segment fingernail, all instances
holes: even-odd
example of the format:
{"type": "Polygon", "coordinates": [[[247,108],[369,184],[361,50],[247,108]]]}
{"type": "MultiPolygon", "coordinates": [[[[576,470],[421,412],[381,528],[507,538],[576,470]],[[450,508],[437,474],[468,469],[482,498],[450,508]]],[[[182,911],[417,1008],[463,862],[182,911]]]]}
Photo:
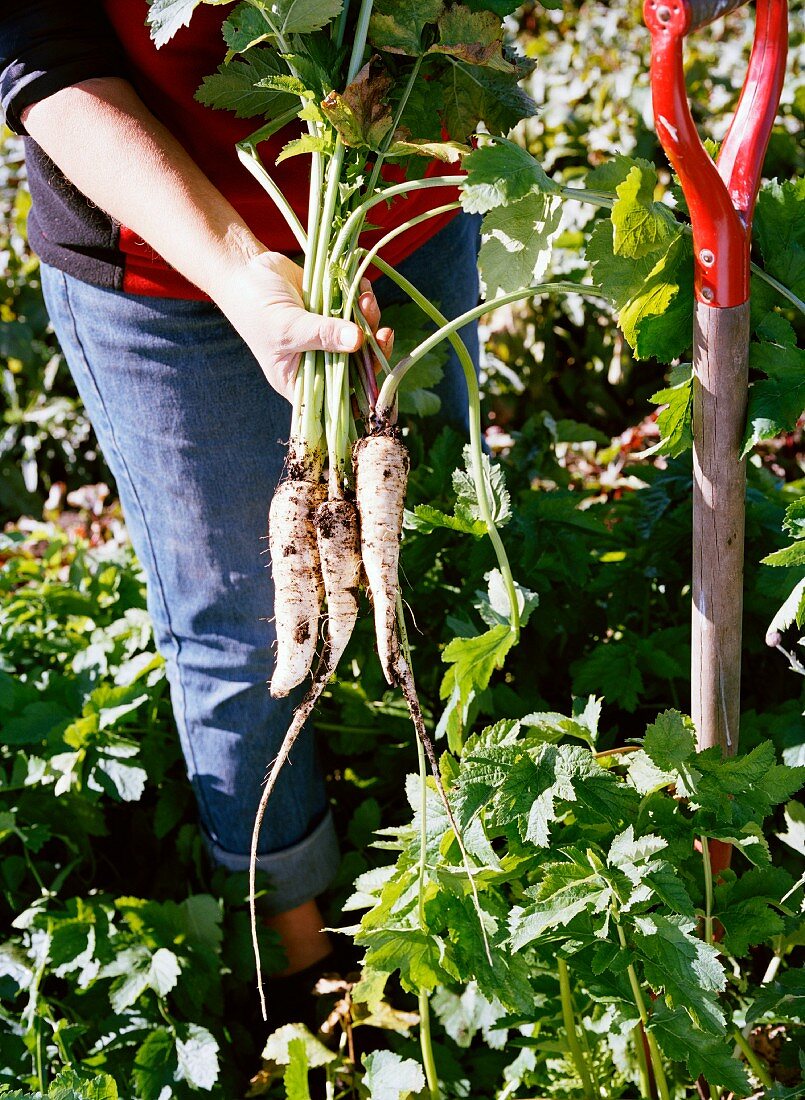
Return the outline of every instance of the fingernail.
{"type": "Polygon", "coordinates": [[[355,336],[354,327],[350,325],[345,325],[340,329],[339,340],[340,346],[345,350],[350,350],[354,348],[356,341],[355,336]]]}

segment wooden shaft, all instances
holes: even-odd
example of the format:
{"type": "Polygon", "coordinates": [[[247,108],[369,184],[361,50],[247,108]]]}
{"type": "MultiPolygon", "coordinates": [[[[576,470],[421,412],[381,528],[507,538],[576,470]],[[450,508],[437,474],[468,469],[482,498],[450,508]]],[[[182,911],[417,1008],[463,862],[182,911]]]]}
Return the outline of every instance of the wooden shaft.
{"type": "Polygon", "coordinates": [[[693,579],[691,713],[697,730],[699,750],[719,745],[726,756],[736,754],[739,736],[745,497],[745,462],[739,459],[745,422],[748,380],[749,303],[727,308],[714,308],[698,301],[694,318],[693,449],[693,579]]]}

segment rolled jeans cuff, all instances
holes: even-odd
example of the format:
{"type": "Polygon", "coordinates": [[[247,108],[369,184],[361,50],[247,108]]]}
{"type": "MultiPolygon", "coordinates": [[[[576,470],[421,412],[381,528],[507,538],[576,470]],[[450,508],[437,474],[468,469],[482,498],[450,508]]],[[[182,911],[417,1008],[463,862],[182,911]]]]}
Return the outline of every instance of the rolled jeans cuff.
{"type": "MultiPolygon", "coordinates": [[[[320,895],[333,881],[340,863],[340,854],[331,812],[328,810],[321,822],[305,837],[287,848],[257,856],[257,870],[269,875],[271,888],[258,902],[258,908],[268,916],[288,911],[320,895]]],[[[218,845],[202,830],[202,835],[212,861],[232,872],[247,871],[249,867],[249,855],[229,852],[218,845]]]]}

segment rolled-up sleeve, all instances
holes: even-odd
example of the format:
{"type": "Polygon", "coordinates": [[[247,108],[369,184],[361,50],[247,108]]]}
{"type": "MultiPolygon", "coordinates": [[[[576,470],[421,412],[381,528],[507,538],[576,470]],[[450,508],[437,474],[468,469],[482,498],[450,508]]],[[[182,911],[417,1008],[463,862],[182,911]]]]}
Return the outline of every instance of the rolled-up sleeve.
{"type": "Polygon", "coordinates": [[[7,126],[18,135],[26,132],[20,116],[26,107],[64,88],[95,77],[127,76],[125,57],[100,5],[90,0],[0,0],[0,104],[7,126]]]}

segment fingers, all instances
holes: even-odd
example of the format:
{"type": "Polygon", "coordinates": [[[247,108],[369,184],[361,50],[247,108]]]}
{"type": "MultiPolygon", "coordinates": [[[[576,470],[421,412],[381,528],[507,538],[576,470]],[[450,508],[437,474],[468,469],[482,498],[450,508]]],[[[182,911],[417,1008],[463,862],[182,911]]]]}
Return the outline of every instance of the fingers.
{"type": "MultiPolygon", "coordinates": [[[[394,331],[387,327],[383,327],[378,329],[375,335],[378,344],[386,359],[390,360],[392,355],[394,340],[394,331]]],[[[375,359],[375,367],[376,371],[380,369],[380,365],[375,359]]]]}
{"type": "Polygon", "coordinates": [[[276,343],[283,354],[320,350],[331,352],[351,352],[357,350],[362,342],[362,333],[356,324],[336,318],[325,318],[301,309],[288,309],[283,320],[282,328],[274,334],[276,343]]]}
{"type": "Polygon", "coordinates": [[[361,281],[361,294],[359,298],[359,306],[363,315],[373,332],[377,329],[380,322],[380,309],[368,278],[361,281]]]}

